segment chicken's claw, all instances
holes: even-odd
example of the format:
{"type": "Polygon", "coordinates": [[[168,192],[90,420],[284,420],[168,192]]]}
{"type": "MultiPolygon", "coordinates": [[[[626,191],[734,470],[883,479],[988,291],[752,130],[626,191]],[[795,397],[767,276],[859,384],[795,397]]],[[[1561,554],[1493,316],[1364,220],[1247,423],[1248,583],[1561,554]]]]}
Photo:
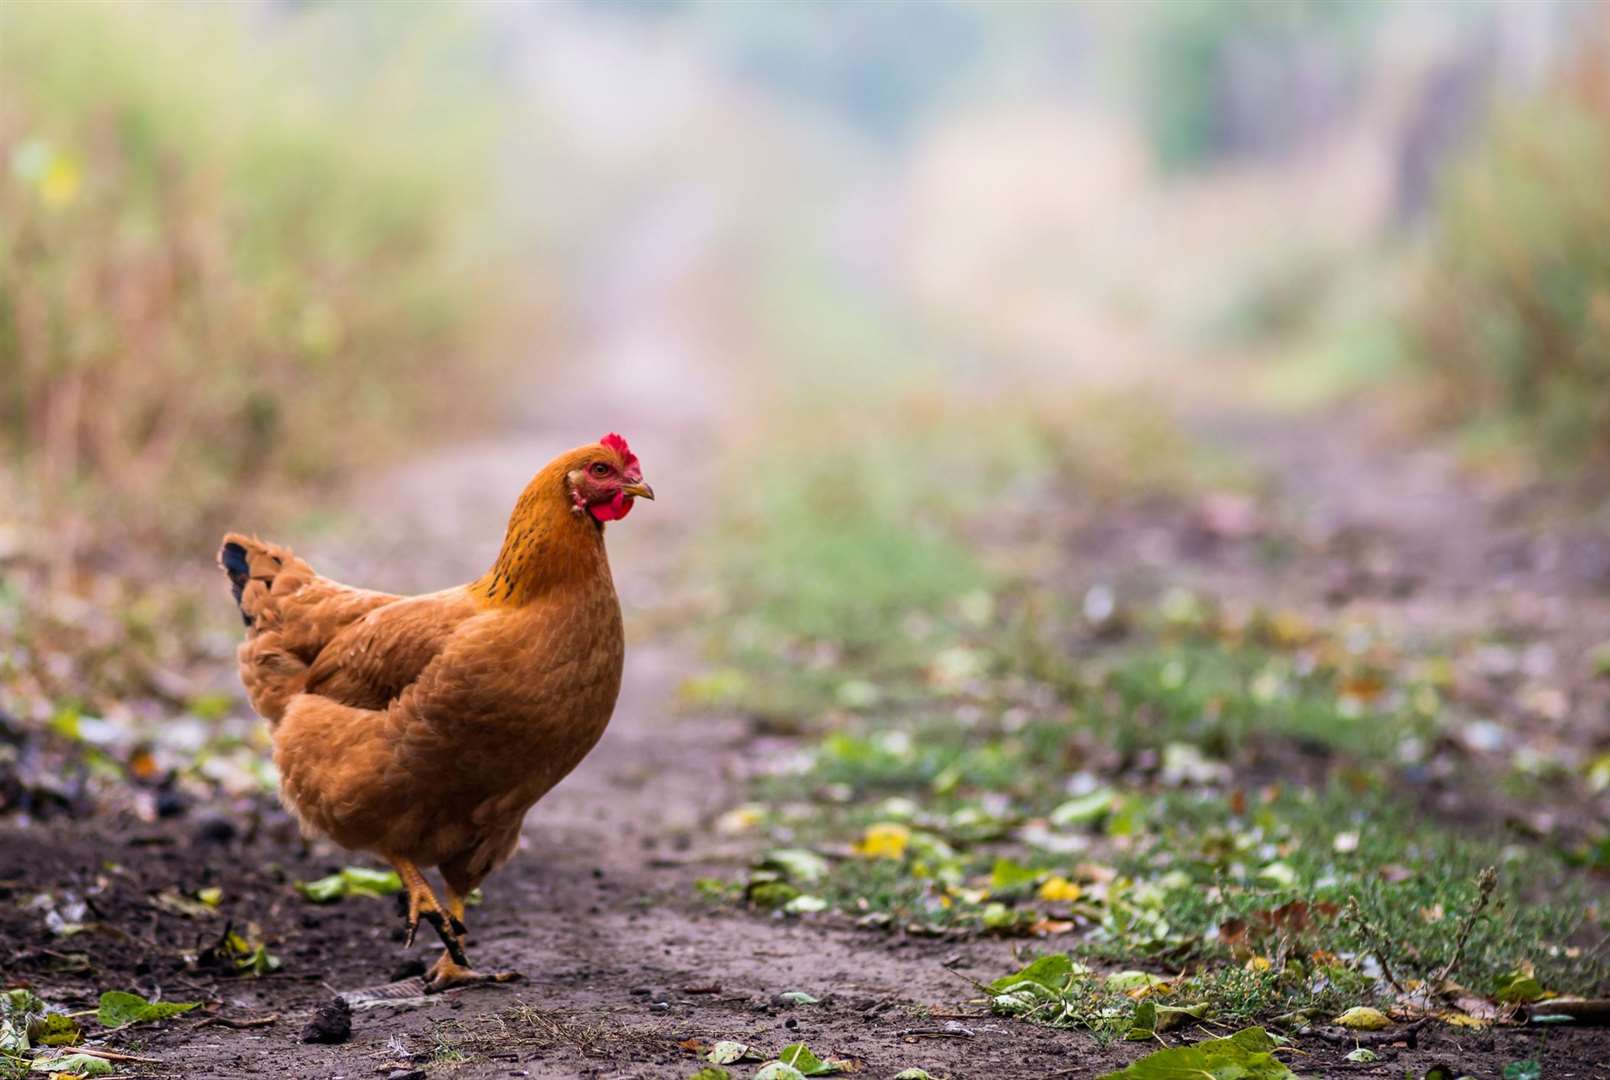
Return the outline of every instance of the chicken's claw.
{"type": "Polygon", "coordinates": [[[467,931],[463,923],[458,917],[444,909],[419,871],[410,863],[395,861],[407,892],[408,907],[406,921],[405,947],[413,947],[419,923],[422,918],[434,928],[453,960],[466,968],[468,964],[462,941],[467,931]]]}
{"type": "Polygon", "coordinates": [[[456,963],[467,966],[468,964],[462,941],[464,930],[463,924],[439,908],[432,906],[417,907],[411,898],[407,925],[406,946],[412,947],[421,917],[434,928],[450,956],[456,963]]]}
{"type": "Polygon", "coordinates": [[[425,978],[425,990],[427,994],[433,994],[463,986],[493,983],[505,983],[517,981],[524,977],[518,971],[480,972],[471,969],[449,952],[443,954],[427,972],[425,978]]]}

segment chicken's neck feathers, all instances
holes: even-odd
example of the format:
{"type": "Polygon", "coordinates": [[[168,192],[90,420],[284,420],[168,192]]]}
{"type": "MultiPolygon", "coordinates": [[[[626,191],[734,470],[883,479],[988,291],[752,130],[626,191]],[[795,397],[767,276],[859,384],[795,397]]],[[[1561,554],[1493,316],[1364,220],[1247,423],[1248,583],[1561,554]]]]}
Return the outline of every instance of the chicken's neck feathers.
{"type": "Polygon", "coordinates": [[[546,468],[529,484],[512,513],[504,542],[493,568],[470,586],[472,593],[491,607],[519,607],[559,586],[611,578],[600,524],[585,515],[573,512],[563,474],[553,475],[546,468]]]}

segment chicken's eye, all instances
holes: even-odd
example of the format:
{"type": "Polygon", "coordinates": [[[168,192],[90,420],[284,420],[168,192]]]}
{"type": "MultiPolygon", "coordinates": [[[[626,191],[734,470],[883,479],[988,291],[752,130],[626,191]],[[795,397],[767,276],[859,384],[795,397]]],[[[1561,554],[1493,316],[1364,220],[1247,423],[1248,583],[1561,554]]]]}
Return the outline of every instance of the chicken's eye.
{"type": "Polygon", "coordinates": [[[596,462],[591,467],[591,473],[597,477],[605,477],[609,475],[611,470],[607,464],[600,462],[596,462]]]}

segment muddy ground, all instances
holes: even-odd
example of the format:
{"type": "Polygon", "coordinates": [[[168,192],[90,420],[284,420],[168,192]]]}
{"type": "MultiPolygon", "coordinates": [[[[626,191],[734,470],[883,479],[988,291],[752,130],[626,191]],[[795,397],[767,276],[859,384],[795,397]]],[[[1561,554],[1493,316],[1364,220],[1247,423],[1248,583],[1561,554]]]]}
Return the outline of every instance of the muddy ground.
{"type": "MultiPolygon", "coordinates": [[[[349,863],[343,852],[304,843],[270,800],[192,807],[159,823],[96,819],[0,829],[0,961],[7,984],[30,983],[53,1003],[89,1009],[100,990],[123,989],[207,1003],[198,1013],[112,1035],[107,1044],[159,1064],[136,1064],[141,1074],[186,1077],[686,1077],[700,1065],[694,1048],[729,1038],[772,1049],[803,1038],[816,1052],[857,1062],[862,1076],[888,1077],[911,1065],[951,1078],[1093,1077],[1155,1048],[1046,1029],[988,1015],[971,984],[1014,968],[1014,941],[921,939],[711,907],[696,896],[695,879],[730,874],[746,855],[709,826],[739,800],[755,731],[740,718],[689,714],[675,706],[678,681],[692,668],[693,639],[666,612],[678,555],[711,488],[698,443],[670,422],[633,433],[661,500],[611,532],[612,559],[632,629],[625,688],[612,727],[595,753],[530,815],[521,853],[487,884],[485,904],[471,910],[472,960],[524,972],[523,982],[421,996],[417,964],[435,953],[428,939],[405,951],[399,917],[390,898],[311,906],[292,887],[349,863]],[[255,923],[284,968],[259,980],[219,977],[186,964],[230,922],[255,923]],[[26,898],[41,891],[84,895],[95,929],[68,940],[48,937],[26,898]],[[350,1040],[338,1045],[304,1045],[298,1037],[313,1008],[340,992],[356,1004],[350,1040]],[[225,894],[216,917],[164,911],[151,898],[169,887],[190,892],[216,883],[225,894]],[[822,1001],[793,1006],[778,995],[800,989],[822,1001]],[[88,953],[91,967],[74,972],[73,952],[88,953]]],[[[1358,415],[1299,420],[1225,415],[1198,417],[1199,434],[1250,457],[1273,477],[1274,495],[1262,507],[1304,540],[1306,554],[1271,572],[1230,530],[1204,530],[1200,513],[1169,508],[1064,535],[1072,567],[1194,582],[1308,605],[1358,601],[1392,608],[1408,625],[1456,630],[1505,613],[1532,613],[1523,631],[1573,664],[1583,643],[1610,638],[1610,561],[1602,536],[1523,515],[1499,496],[1473,488],[1440,456],[1382,446],[1358,415]]],[[[390,478],[376,505],[414,505],[415,527],[377,521],[372,535],[328,554],[347,577],[390,588],[427,588],[476,572],[495,548],[507,496],[545,451],[574,441],[545,428],[540,436],[468,449],[390,478]]],[[[1346,1063],[1350,1043],[1301,1038],[1290,1060],[1304,1076],[1418,1077],[1439,1061],[1477,1077],[1498,1077],[1506,1061],[1536,1056],[1548,1077],[1610,1077],[1610,1031],[1510,1029],[1465,1033],[1434,1026],[1376,1044],[1378,1063],[1346,1063]]],[[[1485,829],[1510,814],[1602,815],[1604,806],[1563,791],[1553,806],[1499,808],[1478,789],[1454,786],[1430,794],[1425,809],[1485,829]]],[[[1562,737],[1604,749],[1607,716],[1601,694],[1562,737]]]]}

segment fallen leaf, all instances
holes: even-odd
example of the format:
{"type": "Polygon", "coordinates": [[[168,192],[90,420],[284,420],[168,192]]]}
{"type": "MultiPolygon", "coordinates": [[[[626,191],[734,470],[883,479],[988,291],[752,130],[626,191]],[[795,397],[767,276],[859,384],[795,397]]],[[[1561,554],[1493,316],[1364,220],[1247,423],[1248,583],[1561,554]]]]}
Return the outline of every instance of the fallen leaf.
{"type": "Polygon", "coordinates": [[[216,918],[219,914],[215,906],[183,894],[176,889],[170,888],[157,893],[151,898],[154,906],[166,912],[188,918],[207,919],[216,918]]]}
{"type": "Polygon", "coordinates": [[[1125,1035],[1125,1039],[1131,1041],[1146,1041],[1155,1037],[1157,1024],[1157,1007],[1152,1001],[1144,1001],[1135,1009],[1130,1026],[1125,1035]]]}
{"type": "Polygon", "coordinates": [[[198,1007],[199,1002],[170,1002],[148,1001],[138,995],[121,991],[107,991],[100,995],[97,1019],[101,1025],[108,1028],[118,1028],[137,1023],[163,1019],[186,1012],[198,1007]]]}
{"type": "Polygon", "coordinates": [[[94,1077],[115,1075],[116,1071],[114,1065],[106,1059],[83,1053],[75,1053],[46,1059],[36,1059],[30,1066],[31,1071],[49,1074],[70,1074],[82,1077],[94,1077]]]}
{"type": "Polygon", "coordinates": [[[763,868],[779,871],[787,880],[800,885],[815,884],[829,873],[830,865],[824,857],[806,848],[781,848],[766,851],[758,864],[763,868]]]}
{"type": "Polygon", "coordinates": [[[32,1040],[39,1045],[57,1047],[74,1045],[82,1040],[82,1033],[76,1021],[71,1017],[61,1013],[48,1013],[35,1021],[30,1030],[32,1040]]]}
{"type": "Polygon", "coordinates": [[[1551,996],[1530,972],[1517,969],[1500,976],[1496,983],[1495,997],[1498,1001],[1506,1003],[1533,1003],[1551,996]]]}
{"type": "Polygon", "coordinates": [[[1384,1029],[1390,1026],[1390,1020],[1379,1010],[1366,1006],[1359,1006],[1349,1009],[1334,1019],[1333,1023],[1351,1030],[1375,1031],[1384,1029]]]}
{"type": "Polygon", "coordinates": [[[1295,1075],[1274,1056],[1275,1042],[1263,1028],[1248,1028],[1227,1038],[1206,1040],[1192,1045],[1160,1050],[1134,1062],[1121,1071],[1106,1074],[1101,1080],[1180,1080],[1187,1077],[1234,1077],[1240,1080],[1296,1080],[1295,1075]]]}
{"type": "Polygon", "coordinates": [[[1100,788],[1087,794],[1064,802],[1051,811],[1048,821],[1060,828],[1094,824],[1109,813],[1114,803],[1115,793],[1111,788],[1100,788]]]}
{"type": "Polygon", "coordinates": [[[1084,894],[1081,886],[1059,875],[1050,878],[1041,884],[1037,892],[1038,899],[1050,902],[1075,902],[1084,894]]]}
{"type": "Polygon", "coordinates": [[[785,1047],[778,1055],[777,1062],[794,1069],[804,1076],[821,1076],[845,1071],[845,1062],[829,1059],[821,1059],[810,1050],[804,1042],[798,1042],[785,1047]]]}
{"type": "Polygon", "coordinates": [[[749,1045],[731,1040],[723,1040],[715,1043],[706,1055],[706,1060],[713,1064],[724,1065],[746,1060],[760,1060],[762,1055],[754,1051],[749,1045]]]}
{"type": "Polygon", "coordinates": [[[402,891],[401,878],[393,871],[380,871],[362,867],[346,867],[337,873],[314,881],[296,883],[297,890],[307,899],[315,903],[331,903],[350,896],[379,897],[402,891]]]}
{"type": "Polygon", "coordinates": [[[884,858],[898,860],[903,858],[910,839],[910,830],[905,826],[897,823],[885,822],[869,826],[865,831],[861,840],[853,847],[857,854],[867,858],[884,858]]]}
{"type": "Polygon", "coordinates": [[[804,1080],[804,1074],[798,1069],[778,1061],[774,1061],[765,1065],[755,1073],[753,1080],[804,1080]]]}

